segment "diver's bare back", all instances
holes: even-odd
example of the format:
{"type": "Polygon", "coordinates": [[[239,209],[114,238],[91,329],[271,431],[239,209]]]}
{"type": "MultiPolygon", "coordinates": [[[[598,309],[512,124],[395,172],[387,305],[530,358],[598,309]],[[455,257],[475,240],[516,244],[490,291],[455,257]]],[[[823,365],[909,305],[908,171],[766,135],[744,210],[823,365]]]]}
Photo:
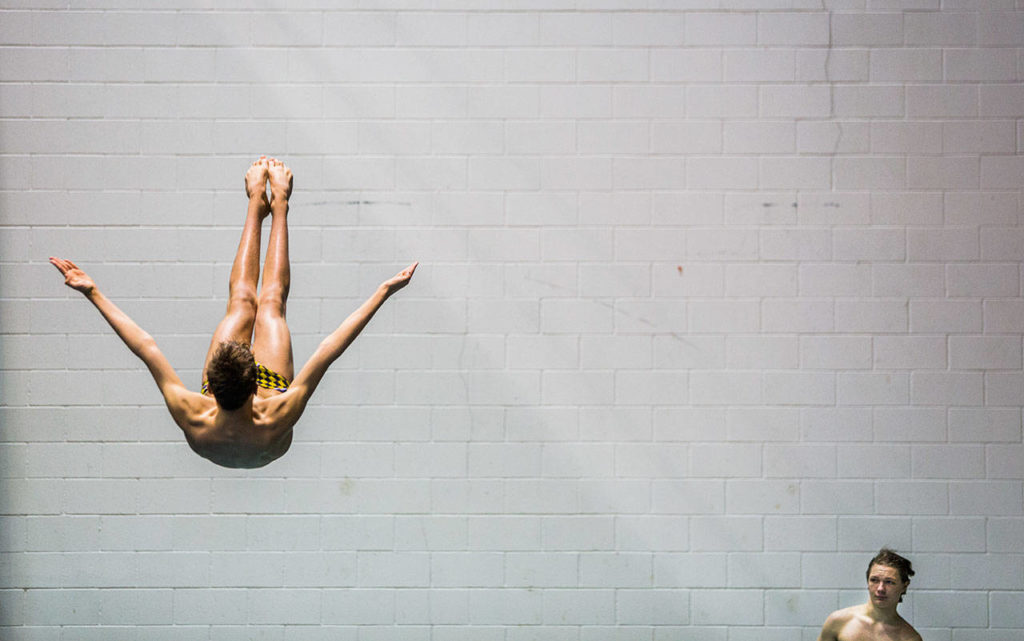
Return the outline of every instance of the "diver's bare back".
{"type": "Polygon", "coordinates": [[[232,468],[250,468],[261,467],[277,459],[287,452],[292,441],[293,427],[301,415],[305,403],[299,403],[297,388],[282,392],[275,392],[261,388],[253,399],[250,412],[243,413],[223,411],[212,397],[187,390],[181,401],[180,417],[174,416],[193,451],[219,465],[232,468]]]}

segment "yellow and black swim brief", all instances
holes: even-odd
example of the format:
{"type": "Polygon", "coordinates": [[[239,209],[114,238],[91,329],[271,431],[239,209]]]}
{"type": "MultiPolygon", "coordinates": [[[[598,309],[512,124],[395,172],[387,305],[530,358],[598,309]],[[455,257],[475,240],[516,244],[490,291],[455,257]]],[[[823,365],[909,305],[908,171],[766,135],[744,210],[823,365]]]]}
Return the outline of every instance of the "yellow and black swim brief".
{"type": "MultiPolygon", "coordinates": [[[[263,388],[283,392],[287,391],[290,383],[286,378],[256,361],[257,375],[257,386],[263,388]]],[[[209,395],[208,381],[203,381],[201,388],[201,393],[209,395]]]]}

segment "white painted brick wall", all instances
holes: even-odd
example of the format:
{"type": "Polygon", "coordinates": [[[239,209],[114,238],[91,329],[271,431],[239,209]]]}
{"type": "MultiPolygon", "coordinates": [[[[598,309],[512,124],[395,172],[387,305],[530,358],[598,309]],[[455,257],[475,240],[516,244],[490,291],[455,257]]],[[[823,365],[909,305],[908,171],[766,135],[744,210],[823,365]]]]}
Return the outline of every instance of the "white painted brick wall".
{"type": "Polygon", "coordinates": [[[1024,631],[1024,267],[1024,8],[1019,1],[818,3],[535,0],[256,3],[8,0],[0,10],[0,561],[0,638],[7,639],[182,639],[572,641],[811,641],[830,610],[862,601],[862,565],[880,545],[895,545],[919,570],[903,611],[930,640],[1006,641],[1024,631]],[[299,362],[384,278],[412,259],[422,261],[414,283],[393,300],[324,379],[284,460],[248,473],[217,468],[193,455],[176,432],[148,375],[87,304],[62,286],[46,257],[67,254],[153,335],[188,382],[196,384],[210,333],[221,313],[243,211],[239,174],[261,152],[282,157],[294,167],[290,325],[299,362]]]}

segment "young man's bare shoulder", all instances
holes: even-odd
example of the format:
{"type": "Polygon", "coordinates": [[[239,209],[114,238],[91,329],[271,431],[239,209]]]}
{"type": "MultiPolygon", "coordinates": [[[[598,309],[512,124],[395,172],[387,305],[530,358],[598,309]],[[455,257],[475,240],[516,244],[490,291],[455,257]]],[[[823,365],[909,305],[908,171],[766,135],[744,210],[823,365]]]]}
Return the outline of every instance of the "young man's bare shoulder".
{"type": "Polygon", "coordinates": [[[860,615],[862,606],[852,606],[832,612],[826,619],[822,627],[822,631],[818,641],[837,641],[845,628],[860,615]]]}
{"type": "Polygon", "coordinates": [[[903,629],[901,633],[901,638],[905,641],[923,641],[922,637],[913,627],[909,622],[903,620],[903,629]]]}
{"type": "Polygon", "coordinates": [[[862,613],[863,607],[861,604],[833,611],[826,619],[826,625],[830,623],[837,624],[844,624],[852,620],[862,613]]]}
{"type": "Polygon", "coordinates": [[[181,387],[172,398],[168,398],[167,403],[172,416],[181,429],[187,432],[192,432],[205,426],[212,424],[217,408],[216,402],[210,397],[181,387]]]}

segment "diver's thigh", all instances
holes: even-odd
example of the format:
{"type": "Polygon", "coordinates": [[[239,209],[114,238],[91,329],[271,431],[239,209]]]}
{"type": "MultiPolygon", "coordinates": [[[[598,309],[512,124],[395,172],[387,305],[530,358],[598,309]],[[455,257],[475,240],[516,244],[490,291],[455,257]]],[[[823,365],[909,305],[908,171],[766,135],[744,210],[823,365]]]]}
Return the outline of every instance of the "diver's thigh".
{"type": "Polygon", "coordinates": [[[255,359],[261,364],[284,377],[290,381],[294,379],[294,371],[292,345],[290,333],[286,320],[283,316],[271,314],[257,314],[253,336],[252,348],[255,359]]]}

